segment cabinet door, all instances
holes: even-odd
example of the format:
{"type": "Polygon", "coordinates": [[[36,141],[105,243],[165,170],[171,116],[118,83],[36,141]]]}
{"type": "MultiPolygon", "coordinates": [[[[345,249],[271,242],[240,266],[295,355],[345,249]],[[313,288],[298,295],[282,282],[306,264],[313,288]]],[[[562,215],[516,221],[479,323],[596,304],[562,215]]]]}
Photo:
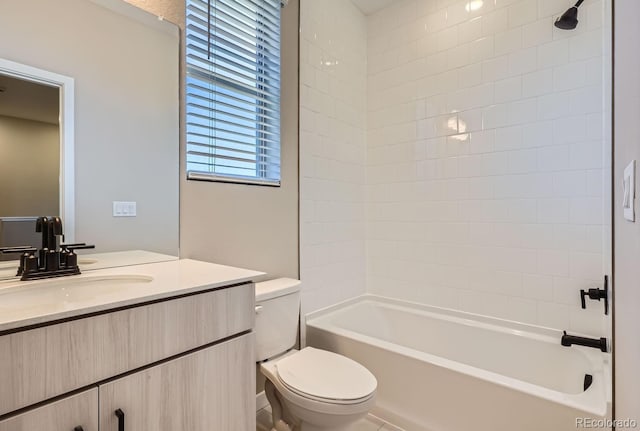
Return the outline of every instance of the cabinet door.
{"type": "Polygon", "coordinates": [[[0,422],[0,431],[74,431],[77,427],[81,427],[83,431],[98,431],[98,389],[94,388],[88,391],[80,393],[23,413],[0,422]]]}
{"type": "Polygon", "coordinates": [[[250,333],[105,384],[99,387],[100,399],[100,431],[119,431],[119,420],[124,420],[124,430],[129,431],[255,431],[255,362],[253,333],[250,333]],[[116,417],[115,410],[122,410],[123,418],[116,417]]]}

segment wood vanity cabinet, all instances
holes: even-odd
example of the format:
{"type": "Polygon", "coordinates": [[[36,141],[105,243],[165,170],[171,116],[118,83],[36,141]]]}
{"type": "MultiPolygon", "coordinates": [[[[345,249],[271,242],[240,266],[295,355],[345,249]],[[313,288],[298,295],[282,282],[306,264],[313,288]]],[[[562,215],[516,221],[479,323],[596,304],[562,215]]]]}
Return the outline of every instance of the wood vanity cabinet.
{"type": "Polygon", "coordinates": [[[43,406],[4,420],[0,421],[0,431],[98,431],[98,389],[94,388],[86,391],[43,406]]]}
{"type": "Polygon", "coordinates": [[[0,336],[0,431],[81,431],[121,431],[253,431],[255,427],[255,374],[253,329],[255,296],[253,284],[245,284],[141,305],[0,336]]]}

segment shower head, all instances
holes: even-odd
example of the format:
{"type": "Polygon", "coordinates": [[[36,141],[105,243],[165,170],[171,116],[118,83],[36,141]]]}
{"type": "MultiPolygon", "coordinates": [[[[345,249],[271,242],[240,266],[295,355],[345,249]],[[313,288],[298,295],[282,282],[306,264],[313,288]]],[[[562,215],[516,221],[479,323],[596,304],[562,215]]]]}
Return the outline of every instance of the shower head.
{"type": "Polygon", "coordinates": [[[555,25],[558,29],[569,30],[575,29],[578,23],[578,18],[577,20],[579,6],[583,3],[584,0],[579,0],[576,4],[565,12],[561,17],[556,20],[555,25]]]}

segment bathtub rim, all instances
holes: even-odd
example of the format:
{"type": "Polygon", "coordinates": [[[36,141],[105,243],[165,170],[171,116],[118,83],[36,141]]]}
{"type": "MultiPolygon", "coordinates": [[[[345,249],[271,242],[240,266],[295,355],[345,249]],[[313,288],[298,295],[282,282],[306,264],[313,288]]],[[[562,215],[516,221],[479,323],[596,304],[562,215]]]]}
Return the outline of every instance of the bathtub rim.
{"type": "Polygon", "coordinates": [[[538,326],[492,317],[370,294],[365,294],[313,312],[304,316],[305,325],[314,329],[332,333],[357,342],[362,342],[373,345],[384,350],[429,363],[436,366],[457,372],[526,394],[570,407],[583,412],[603,417],[607,414],[611,401],[610,376],[608,364],[609,359],[608,354],[584,347],[571,346],[584,355],[593,368],[593,383],[587,391],[574,394],[562,392],[449,359],[445,358],[346,329],[325,321],[332,313],[357,304],[367,302],[384,304],[393,308],[407,309],[411,312],[463,324],[478,326],[488,330],[495,330],[517,336],[522,336],[544,342],[559,344],[562,332],[556,329],[538,326]]]}

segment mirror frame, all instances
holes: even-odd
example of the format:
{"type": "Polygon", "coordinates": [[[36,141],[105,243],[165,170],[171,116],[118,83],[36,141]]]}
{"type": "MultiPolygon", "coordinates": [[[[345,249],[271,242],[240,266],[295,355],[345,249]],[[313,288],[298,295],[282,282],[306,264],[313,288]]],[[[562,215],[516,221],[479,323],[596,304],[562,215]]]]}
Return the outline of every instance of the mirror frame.
{"type": "MultiPolygon", "coordinates": [[[[74,146],[74,79],[70,77],[0,58],[0,74],[6,75],[40,84],[59,88],[59,125],[60,147],[59,204],[60,214],[45,214],[61,217],[64,223],[65,242],[72,244],[75,240],[75,227],[74,146]]],[[[38,216],[43,214],[32,214],[38,216]]]]}

